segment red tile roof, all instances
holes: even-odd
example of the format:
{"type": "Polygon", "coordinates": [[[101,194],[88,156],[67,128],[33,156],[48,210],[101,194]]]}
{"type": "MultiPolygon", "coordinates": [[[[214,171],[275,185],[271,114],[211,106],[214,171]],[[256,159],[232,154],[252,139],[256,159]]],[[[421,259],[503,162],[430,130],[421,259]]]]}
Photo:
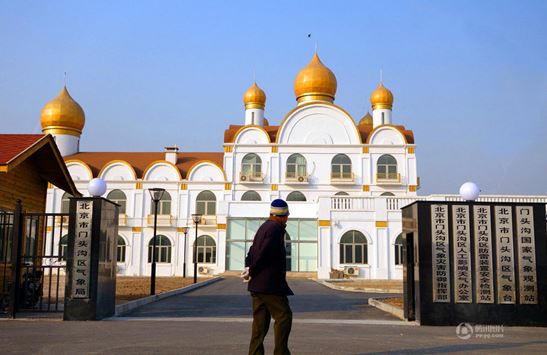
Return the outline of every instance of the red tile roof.
{"type": "Polygon", "coordinates": [[[0,134],[0,164],[7,164],[19,155],[31,147],[37,142],[46,136],[42,134],[0,134]]]}
{"type": "MultiPolygon", "coordinates": [[[[64,157],[64,161],[75,160],[79,160],[84,162],[92,169],[93,177],[97,177],[102,168],[111,161],[117,160],[121,160],[126,162],[132,166],[138,178],[142,178],[145,169],[152,163],[159,160],[165,160],[165,152],[83,152],[64,157]]],[[[223,152],[179,152],[177,155],[177,163],[175,164],[183,178],[186,179],[188,171],[194,164],[200,161],[212,161],[222,169],[223,165],[223,152]]]]}

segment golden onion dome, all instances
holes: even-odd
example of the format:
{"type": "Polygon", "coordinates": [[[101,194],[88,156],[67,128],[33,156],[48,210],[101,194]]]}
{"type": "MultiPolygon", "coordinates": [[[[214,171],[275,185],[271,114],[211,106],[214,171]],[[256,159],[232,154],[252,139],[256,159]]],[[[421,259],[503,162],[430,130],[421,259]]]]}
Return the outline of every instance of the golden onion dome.
{"type": "Polygon", "coordinates": [[[85,124],[85,114],[82,108],[70,95],[65,85],[59,95],[45,105],[41,111],[41,120],[42,132],[46,134],[51,133],[75,135],[79,137],[85,124]]]}
{"type": "Polygon", "coordinates": [[[373,125],[373,119],[369,112],[367,112],[365,116],[360,120],[359,125],[373,125]]]}
{"type": "Polygon", "coordinates": [[[243,97],[244,104],[246,109],[250,109],[255,108],[264,109],[266,101],[266,95],[264,91],[254,82],[254,83],[245,93],[243,97]]]}
{"type": "Polygon", "coordinates": [[[371,104],[373,110],[378,109],[392,109],[394,99],[391,91],[383,86],[383,83],[381,82],[377,89],[373,92],[370,98],[371,104]]]}
{"type": "Polygon", "coordinates": [[[268,119],[264,118],[264,126],[269,126],[270,125],[268,119]]]}
{"type": "Polygon", "coordinates": [[[297,75],[294,82],[294,90],[298,103],[317,100],[332,102],[334,101],[337,88],[337,81],[333,72],[321,62],[316,52],[311,60],[297,75]]]}

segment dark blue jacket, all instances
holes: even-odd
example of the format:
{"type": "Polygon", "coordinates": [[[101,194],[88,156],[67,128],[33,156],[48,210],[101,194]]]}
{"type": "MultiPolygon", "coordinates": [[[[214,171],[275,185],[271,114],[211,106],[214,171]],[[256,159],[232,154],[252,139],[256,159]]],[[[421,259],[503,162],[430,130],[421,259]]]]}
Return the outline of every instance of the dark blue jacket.
{"type": "Polygon", "coordinates": [[[293,295],[292,291],[289,287],[286,280],[286,253],[284,237],[285,233],[285,229],[283,225],[272,220],[268,220],[262,224],[255,235],[253,243],[246,258],[246,264],[249,268],[251,279],[248,285],[248,290],[251,292],[280,295],[293,295]]]}

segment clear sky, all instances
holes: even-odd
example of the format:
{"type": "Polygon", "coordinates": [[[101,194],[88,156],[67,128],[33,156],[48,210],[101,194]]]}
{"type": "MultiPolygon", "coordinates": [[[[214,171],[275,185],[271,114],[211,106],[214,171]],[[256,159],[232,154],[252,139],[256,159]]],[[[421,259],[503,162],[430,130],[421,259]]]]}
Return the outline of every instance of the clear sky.
{"type": "Polygon", "coordinates": [[[0,10],[0,133],[40,133],[39,114],[43,105],[59,93],[67,71],[69,92],[85,109],[86,123],[81,142],[81,151],[162,151],[164,146],[177,144],[185,151],[222,151],[223,132],[229,124],[244,124],[242,94],[252,83],[254,72],[258,83],[267,93],[266,116],[272,124],[278,124],[296,104],[293,89],[294,76],[311,59],[316,41],[321,59],[337,75],[338,89],[335,102],[349,112],[357,122],[370,109],[369,96],[378,84],[381,68],[385,84],[394,94],[393,124],[402,124],[414,131],[419,174],[422,184],[419,194],[456,193],[462,183],[469,180],[478,183],[485,194],[547,194],[547,1],[270,1],[70,1],[1,1],[0,10]]]}

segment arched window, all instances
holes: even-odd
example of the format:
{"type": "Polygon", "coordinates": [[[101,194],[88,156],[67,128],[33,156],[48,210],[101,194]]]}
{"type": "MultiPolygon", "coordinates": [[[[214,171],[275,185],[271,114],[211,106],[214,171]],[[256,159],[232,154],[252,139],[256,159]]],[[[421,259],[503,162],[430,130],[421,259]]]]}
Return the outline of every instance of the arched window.
{"type": "Polygon", "coordinates": [[[402,234],[399,234],[395,241],[394,245],[395,253],[395,265],[402,265],[403,263],[403,239],[402,234]]]}
{"type": "Polygon", "coordinates": [[[332,159],[331,166],[331,178],[336,179],[351,179],[352,175],[352,166],[350,158],[344,154],[338,154],[332,159]]]}
{"type": "Polygon", "coordinates": [[[340,191],[336,193],[335,196],[349,196],[349,193],[342,191],[340,191]]]}
{"type": "Polygon", "coordinates": [[[67,260],[68,244],[68,235],[64,235],[60,240],[59,243],[59,247],[58,256],[60,261],[65,261],[67,260]]]}
{"type": "Polygon", "coordinates": [[[290,193],[289,193],[286,200],[289,201],[299,201],[301,202],[306,201],[306,198],[304,194],[298,191],[294,191],[290,193]]]}
{"type": "MultiPolygon", "coordinates": [[[[165,191],[160,201],[158,201],[158,215],[169,215],[171,212],[171,198],[170,194],[166,191],[165,191]]],[[[151,199],[151,205],[150,214],[154,214],[155,203],[151,199]]]]}
{"type": "Polygon", "coordinates": [[[247,177],[251,179],[259,179],[262,177],[261,158],[257,154],[251,153],[246,155],[245,155],[242,161],[241,175],[247,177]]]}
{"type": "MultiPolygon", "coordinates": [[[[170,240],[166,236],[162,235],[156,235],[156,262],[165,263],[171,263],[171,254],[172,246],[170,240]]],[[[148,263],[152,263],[153,247],[154,238],[152,238],[149,243],[148,254],[148,263]]]]}
{"type": "Polygon", "coordinates": [[[388,154],[386,154],[381,156],[378,160],[377,165],[377,175],[378,179],[393,180],[397,180],[397,162],[395,158],[388,154]]]}
{"type": "Polygon", "coordinates": [[[241,200],[244,201],[261,201],[261,198],[259,194],[255,191],[249,190],[251,191],[247,191],[242,195],[241,200]]]}
{"type": "Polygon", "coordinates": [[[113,190],[107,195],[107,199],[111,200],[111,201],[120,205],[119,208],[119,213],[121,214],[125,214],[126,212],[126,207],[127,199],[125,194],[123,191],[116,189],[117,190],[113,190]]]}
{"type": "Polygon", "coordinates": [[[367,241],[364,235],[358,231],[352,230],[345,233],[342,237],[340,241],[340,263],[345,264],[367,264],[368,262],[367,241]]]}
{"type": "Polygon", "coordinates": [[[70,206],[70,202],[69,198],[72,197],[74,197],[70,194],[65,192],[62,196],[61,201],[61,213],[69,213],[70,206]]]}
{"type": "Polygon", "coordinates": [[[196,200],[196,213],[201,214],[206,216],[215,215],[216,213],[216,196],[210,191],[202,191],[197,195],[196,200]]]}
{"type": "Polygon", "coordinates": [[[117,262],[123,263],[126,259],[126,243],[123,237],[119,236],[117,238],[117,262]]]}
{"type": "Polygon", "coordinates": [[[197,263],[216,263],[216,244],[213,238],[206,235],[204,235],[197,238],[196,242],[197,254],[197,263]]]}
{"type": "Polygon", "coordinates": [[[385,196],[387,197],[394,196],[396,195],[390,192],[385,192],[380,195],[381,196],[385,196]]]}
{"type": "Polygon", "coordinates": [[[287,166],[286,177],[290,179],[297,179],[300,177],[307,177],[306,159],[300,154],[292,154],[287,160],[287,166]]]}

